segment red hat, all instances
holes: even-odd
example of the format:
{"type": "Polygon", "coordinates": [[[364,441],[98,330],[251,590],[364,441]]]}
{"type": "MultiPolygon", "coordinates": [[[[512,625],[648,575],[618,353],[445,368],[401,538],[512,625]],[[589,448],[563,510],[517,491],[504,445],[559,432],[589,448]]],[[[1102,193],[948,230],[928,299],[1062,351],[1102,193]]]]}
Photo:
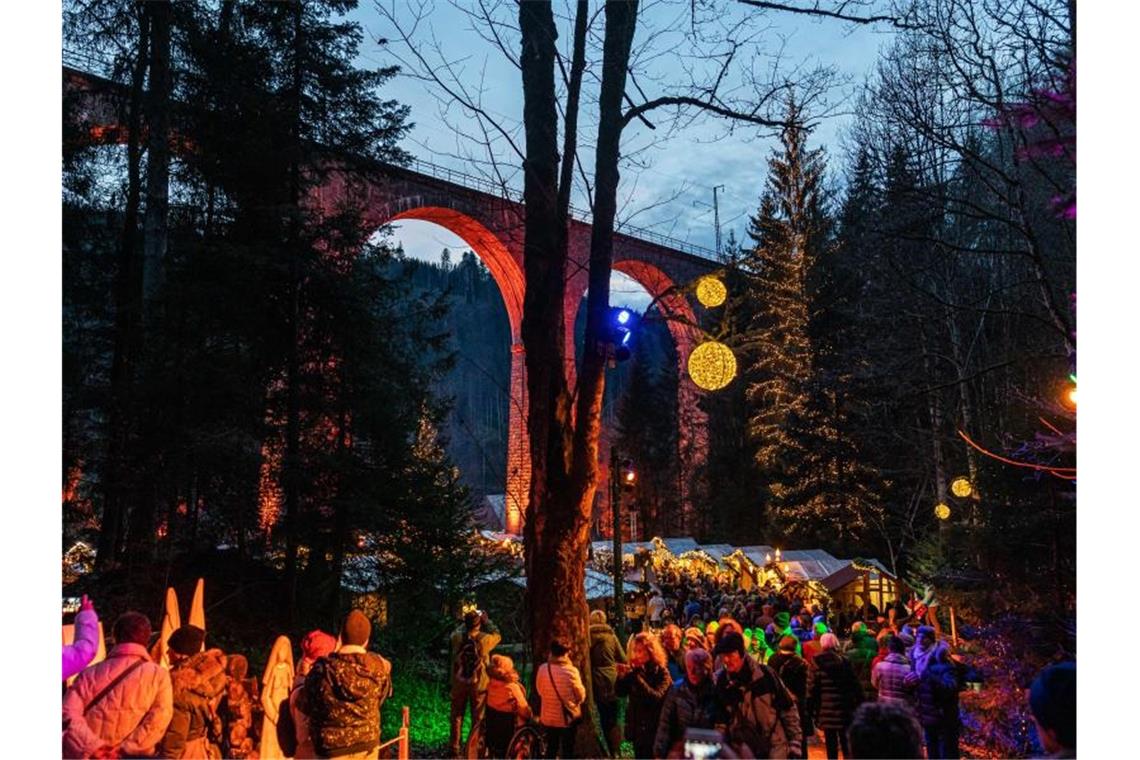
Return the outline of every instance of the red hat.
{"type": "Polygon", "coordinates": [[[303,656],[306,660],[314,661],[331,653],[336,649],[336,638],[331,635],[320,630],[314,630],[306,635],[302,640],[301,645],[303,656]]]}

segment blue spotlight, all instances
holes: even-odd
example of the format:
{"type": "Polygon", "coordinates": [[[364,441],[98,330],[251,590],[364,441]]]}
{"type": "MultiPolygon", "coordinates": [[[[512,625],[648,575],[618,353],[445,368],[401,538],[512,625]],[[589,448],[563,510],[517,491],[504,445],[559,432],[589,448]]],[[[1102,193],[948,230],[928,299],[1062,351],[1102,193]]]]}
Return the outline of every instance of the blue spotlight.
{"type": "Polygon", "coordinates": [[[629,322],[631,315],[630,311],[626,309],[621,309],[617,311],[616,318],[618,324],[623,325],[627,324],[629,322]]]}

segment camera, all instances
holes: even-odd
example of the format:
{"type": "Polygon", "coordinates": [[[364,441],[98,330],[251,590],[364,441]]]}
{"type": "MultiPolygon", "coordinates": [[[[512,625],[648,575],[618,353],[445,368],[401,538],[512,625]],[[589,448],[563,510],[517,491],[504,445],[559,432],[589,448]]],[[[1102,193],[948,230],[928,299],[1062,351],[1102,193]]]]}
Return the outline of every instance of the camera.
{"type": "Polygon", "coordinates": [[[712,758],[720,758],[725,747],[723,734],[719,731],[706,729],[687,728],[684,737],[684,758],[694,760],[704,760],[712,758]]]}

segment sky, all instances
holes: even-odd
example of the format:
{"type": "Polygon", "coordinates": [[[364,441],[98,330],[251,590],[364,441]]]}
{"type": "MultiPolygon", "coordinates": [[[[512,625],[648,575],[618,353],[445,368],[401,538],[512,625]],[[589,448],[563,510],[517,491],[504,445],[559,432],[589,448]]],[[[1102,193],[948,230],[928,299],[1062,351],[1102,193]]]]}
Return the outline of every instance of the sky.
{"type": "MultiPolygon", "coordinates": [[[[382,95],[410,106],[413,126],[403,146],[418,159],[479,176],[487,174],[488,148],[479,142],[480,124],[437,84],[414,75],[431,69],[444,73],[444,60],[468,92],[481,91],[481,107],[521,144],[522,96],[520,73],[502,52],[478,33],[488,27],[460,10],[480,4],[474,0],[434,0],[417,15],[418,0],[363,0],[352,16],[366,30],[360,64],[373,66],[403,64],[404,72],[386,85],[382,95]],[[400,36],[399,24],[425,60],[420,60],[400,36]]],[[[724,185],[718,192],[722,236],[744,240],[748,218],[756,210],[774,137],[756,126],[738,125],[729,132],[725,120],[702,116],[686,127],[669,130],[667,114],[649,115],[659,129],[651,131],[636,122],[623,134],[623,155],[635,154],[637,165],[623,165],[618,221],[714,249],[713,185],[724,185]]],[[[827,91],[829,117],[819,120],[810,143],[827,148],[833,173],[838,174],[844,162],[842,136],[850,121],[854,91],[873,70],[879,49],[892,39],[888,30],[756,10],[724,0],[715,4],[725,19],[705,17],[698,28],[716,38],[716,27],[746,17],[754,31],[736,54],[734,72],[746,65],[770,72],[778,52],[780,71],[829,65],[836,69],[837,85],[827,91]]],[[[650,98],[667,92],[669,86],[685,80],[686,68],[700,67],[681,38],[667,32],[653,38],[654,30],[686,28],[691,3],[678,0],[643,2],[642,18],[634,44],[638,82],[650,98]]],[[[424,222],[402,222],[395,233],[409,255],[435,261],[444,246],[459,251],[468,246],[446,230],[424,222]]],[[[520,161],[501,138],[490,149],[503,172],[516,172],[510,184],[521,189],[520,161]]],[[[592,117],[597,82],[588,74],[584,91],[585,123],[592,117]]],[[[641,287],[623,277],[615,277],[615,301],[626,291],[641,294],[641,287]]],[[[730,73],[728,79],[743,97],[756,90],[730,73]]],[[[498,19],[514,24],[514,2],[504,2],[498,19]]],[[[517,51],[517,33],[501,28],[507,50],[517,51]]],[[[588,208],[588,199],[578,186],[573,203],[588,208]]],[[[560,48],[567,46],[571,30],[560,28],[560,48]]],[[[583,163],[593,166],[589,144],[583,146],[583,163]]],[[[592,124],[582,125],[586,141],[591,142],[592,124]]],[[[496,0],[484,0],[493,9],[496,0]]]]}

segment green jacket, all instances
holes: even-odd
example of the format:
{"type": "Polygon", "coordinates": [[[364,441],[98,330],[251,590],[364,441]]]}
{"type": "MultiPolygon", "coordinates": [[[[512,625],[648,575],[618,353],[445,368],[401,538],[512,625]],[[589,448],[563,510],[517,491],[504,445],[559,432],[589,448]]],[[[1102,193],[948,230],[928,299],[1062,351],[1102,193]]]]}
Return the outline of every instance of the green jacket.
{"type": "Polygon", "coordinates": [[[461,626],[451,634],[450,644],[449,675],[452,693],[465,691],[473,687],[475,691],[486,691],[489,681],[487,672],[490,654],[503,638],[493,623],[487,621],[481,628],[476,637],[476,647],[482,664],[475,681],[471,684],[459,681],[456,677],[456,659],[467,635],[465,628],[461,626]]]}
{"type": "Polygon", "coordinates": [[[595,701],[603,703],[616,701],[615,683],[617,678],[616,664],[628,662],[627,656],[611,627],[605,623],[595,623],[590,625],[590,660],[592,685],[595,701]]]}

